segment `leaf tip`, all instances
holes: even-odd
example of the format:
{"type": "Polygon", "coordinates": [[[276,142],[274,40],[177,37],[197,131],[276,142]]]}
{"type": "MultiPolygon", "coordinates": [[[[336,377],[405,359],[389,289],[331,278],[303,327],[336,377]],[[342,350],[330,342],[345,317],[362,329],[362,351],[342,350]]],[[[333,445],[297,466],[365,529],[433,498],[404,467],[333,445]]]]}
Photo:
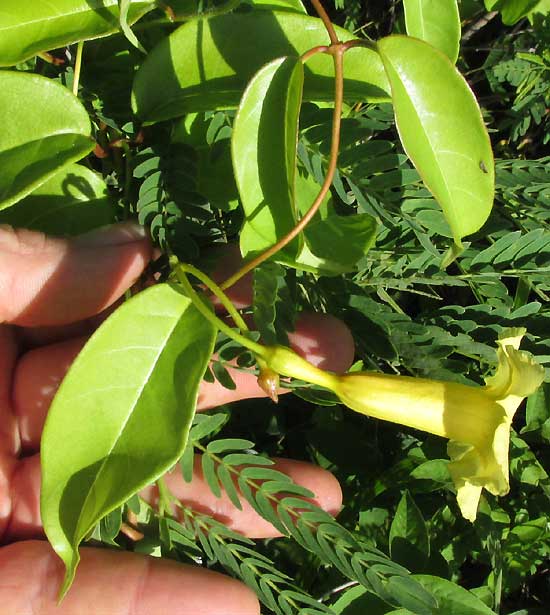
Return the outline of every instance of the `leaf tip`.
{"type": "Polygon", "coordinates": [[[65,574],[57,598],[57,606],[59,607],[72,585],[74,581],[76,570],[80,560],[79,552],[77,547],[72,554],[69,561],[64,560],[65,566],[65,574]]]}

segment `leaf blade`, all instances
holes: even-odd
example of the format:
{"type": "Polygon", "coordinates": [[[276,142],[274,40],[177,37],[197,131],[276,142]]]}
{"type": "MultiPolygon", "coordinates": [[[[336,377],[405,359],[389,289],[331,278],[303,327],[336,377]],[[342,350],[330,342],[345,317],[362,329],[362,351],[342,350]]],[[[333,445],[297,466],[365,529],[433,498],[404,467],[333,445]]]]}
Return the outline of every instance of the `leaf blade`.
{"type": "Polygon", "coordinates": [[[114,200],[108,193],[106,184],[101,177],[86,167],[78,164],[70,164],[50,178],[25,198],[11,207],[0,212],[0,223],[42,232],[47,234],[69,236],[81,234],[116,221],[116,213],[114,200]]]}
{"type": "Polygon", "coordinates": [[[50,410],[42,438],[42,479],[41,512],[45,531],[52,545],[66,565],[62,595],[70,588],[78,561],[78,546],[97,521],[172,466],[184,449],[196,402],[199,384],[213,348],[215,331],[195,309],[188,298],[167,284],[160,284],[139,294],[116,311],[92,337],[69,371],[50,410]]]}
{"type": "MultiPolygon", "coordinates": [[[[15,0],[3,0],[0,12],[0,66],[11,66],[23,61],[41,52],[65,46],[77,42],[106,36],[119,30],[119,21],[118,0],[58,0],[54,3],[44,0],[22,3],[15,0]]],[[[154,0],[134,0],[129,8],[128,22],[133,23],[155,6],[154,0]]]]}
{"type": "Polygon", "coordinates": [[[461,32],[460,16],[456,0],[403,0],[407,35],[426,41],[447,55],[451,62],[455,63],[458,57],[461,32]]]}
{"type": "MultiPolygon", "coordinates": [[[[326,30],[320,20],[296,13],[263,10],[245,14],[228,14],[201,21],[193,21],[183,25],[154,48],[136,74],[132,94],[132,106],[137,115],[148,123],[180,116],[188,112],[236,107],[248,82],[261,67],[279,56],[297,56],[317,45],[327,44],[326,30]],[[227,44],[239,39],[239,45],[227,44]],[[171,72],[166,71],[166,66],[171,66],[171,72]]],[[[357,48],[346,53],[345,74],[345,94],[351,99],[387,100],[389,88],[378,54],[371,49],[357,48]]],[[[307,100],[333,100],[333,67],[331,58],[319,54],[309,60],[305,74],[304,93],[307,100]]],[[[352,34],[341,28],[335,28],[343,41],[353,38],[352,34]]]]}
{"type": "Polygon", "coordinates": [[[121,30],[128,41],[139,50],[145,53],[145,50],[137,38],[136,34],[131,29],[130,25],[128,22],[129,12],[131,5],[131,0],[118,0],[119,12],[119,22],[121,30]]]}
{"type": "Polygon", "coordinates": [[[390,81],[396,121],[402,144],[428,188],[441,206],[452,231],[455,242],[460,246],[462,237],[479,230],[490,214],[494,193],[494,164],[490,141],[474,96],[463,78],[445,56],[423,41],[403,36],[391,36],[380,40],[377,45],[390,81]]]}
{"type": "MultiPolygon", "coordinates": [[[[241,251],[244,257],[257,255],[275,243],[295,226],[294,180],[295,176],[298,121],[303,82],[303,65],[299,59],[282,57],[264,66],[254,77],[245,91],[235,119],[232,140],[232,155],[235,177],[245,215],[245,220],[240,239],[241,251]]],[[[299,251],[300,241],[296,239],[284,248],[283,252],[292,258],[299,251]]]]}
{"type": "Polygon", "coordinates": [[[10,118],[10,122],[5,122],[0,140],[0,210],[7,208],[23,198],[68,164],[75,162],[87,154],[94,146],[90,137],[91,125],[87,112],[78,99],[57,82],[37,75],[8,71],[0,71],[0,117],[10,118]],[[63,109],[63,114],[59,114],[58,109],[63,109]]]}

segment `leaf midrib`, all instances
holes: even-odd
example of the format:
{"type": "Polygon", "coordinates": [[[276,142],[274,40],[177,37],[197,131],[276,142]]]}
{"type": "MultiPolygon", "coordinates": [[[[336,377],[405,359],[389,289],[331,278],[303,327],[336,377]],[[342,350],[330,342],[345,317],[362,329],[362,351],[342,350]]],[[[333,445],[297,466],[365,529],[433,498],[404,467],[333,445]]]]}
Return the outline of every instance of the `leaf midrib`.
{"type": "MultiPolygon", "coordinates": [[[[93,9],[88,6],[81,8],[83,9],[64,13],[58,13],[54,15],[42,17],[37,19],[27,21],[13,25],[9,25],[5,27],[0,27],[0,32],[7,31],[15,31],[46,22],[73,17],[85,13],[95,13],[94,9],[93,9]]],[[[115,3],[111,3],[112,4],[104,8],[111,8],[115,3]]]]}
{"type": "MultiPolygon", "coordinates": [[[[412,109],[418,122],[422,129],[422,133],[425,137],[426,142],[428,143],[431,155],[443,184],[444,184],[448,199],[452,199],[450,190],[444,173],[441,172],[441,168],[439,163],[432,143],[425,129],[415,106],[412,101],[412,99],[406,89],[399,73],[392,62],[391,62],[386,55],[386,59],[390,64],[395,73],[399,78],[400,83],[401,83],[409,101],[410,101],[412,109]]],[[[442,208],[443,208],[443,203],[439,203],[442,208]]]]}
{"type": "MultiPolygon", "coordinates": [[[[98,12],[91,7],[87,6],[80,9],[82,10],[75,10],[63,13],[58,13],[54,15],[42,17],[37,19],[30,20],[13,25],[9,25],[4,27],[0,27],[0,33],[6,31],[16,31],[19,29],[23,29],[34,25],[56,20],[74,17],[84,13],[96,13],[98,12]]],[[[97,7],[100,8],[109,9],[114,7],[119,3],[115,0],[106,6],[102,7],[97,7]]],[[[153,2],[147,2],[143,0],[140,4],[144,5],[153,4],[153,2]]],[[[118,22],[115,20],[112,27],[116,27],[118,22]]]]}
{"type": "MultiPolygon", "coordinates": [[[[153,361],[142,386],[138,390],[130,411],[127,414],[126,418],[114,440],[112,445],[100,466],[93,481],[90,485],[89,489],[81,509],[81,513],[78,518],[76,525],[75,533],[73,537],[73,543],[71,547],[76,550],[81,540],[80,538],[84,536],[89,528],[82,532],[77,530],[81,529],[82,511],[86,510],[87,504],[93,489],[104,469],[114,449],[126,427],[143,392],[149,381],[151,374],[154,370],[165,347],[166,349],[167,341],[160,348],[154,361],[153,361]]],[[[186,307],[174,321],[173,325],[165,336],[164,340],[169,340],[183,315],[189,307],[189,302],[186,307]]]]}

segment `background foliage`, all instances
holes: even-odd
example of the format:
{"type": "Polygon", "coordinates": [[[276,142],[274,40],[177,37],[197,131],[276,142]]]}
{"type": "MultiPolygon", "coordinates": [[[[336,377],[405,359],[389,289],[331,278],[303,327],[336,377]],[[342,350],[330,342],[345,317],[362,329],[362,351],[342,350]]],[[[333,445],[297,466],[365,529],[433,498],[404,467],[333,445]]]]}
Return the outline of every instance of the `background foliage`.
{"type": "MultiPolygon", "coordinates": [[[[353,414],[324,392],[304,387],[275,406],[266,401],[247,401],[197,416],[180,467],[188,479],[195,453],[200,453],[203,472],[214,494],[223,486],[238,505],[234,483],[255,508],[291,539],[272,539],[253,544],[205,514],[182,505],[174,517],[168,500],[159,515],[135,497],[97,524],[93,539],[116,548],[129,548],[229,572],[252,586],[264,602],[265,613],[436,613],[538,615],[550,605],[550,479],[550,385],[547,381],[517,415],[511,453],[512,490],[507,498],[484,496],[476,524],[467,523],[459,515],[446,465],[445,444],[441,440],[353,414]],[[309,494],[269,467],[274,456],[311,460],[335,474],[344,488],[344,508],[337,522],[297,497],[309,494]],[[135,515],[145,538],[133,544],[119,530],[128,511],[135,515]]],[[[550,361],[550,231],[550,158],[548,130],[550,79],[550,27],[543,11],[516,20],[507,3],[464,0],[459,5],[463,38],[457,63],[480,100],[496,157],[496,203],[488,223],[464,242],[465,250],[448,269],[439,268],[453,233],[401,147],[389,103],[347,105],[342,124],[342,147],[329,205],[342,215],[370,214],[379,224],[375,243],[349,258],[358,264],[340,263],[345,275],[319,277],[306,270],[267,264],[255,271],[253,316],[264,340],[284,342],[298,312],[315,309],[340,316],[351,329],[357,344],[357,368],[480,384],[493,363],[496,337],[505,326],[527,327],[526,346],[545,367],[550,361]]],[[[74,198],[79,214],[62,213],[52,200],[56,192],[67,197],[67,185],[35,193],[0,214],[0,221],[66,234],[81,232],[82,208],[99,201],[102,222],[134,216],[149,227],[156,243],[185,260],[203,264],[214,243],[236,241],[244,217],[232,171],[230,147],[235,111],[204,111],[149,126],[139,124],[129,107],[133,75],[143,55],[120,34],[85,44],[79,97],[86,105],[98,146],[75,172],[74,198]],[[41,200],[51,215],[29,222],[29,211],[41,200]]],[[[299,117],[298,173],[305,195],[322,183],[329,149],[331,110],[326,103],[304,103],[299,117]]],[[[336,0],[329,8],[334,22],[358,34],[379,38],[405,29],[403,7],[396,1],[336,0]]],[[[13,70],[41,75],[68,86],[72,85],[74,44],[45,57],[26,59],[13,70]]],[[[220,358],[208,374],[229,387],[234,386],[223,364],[237,356],[244,367],[250,358],[222,335],[216,343],[220,358]]],[[[134,28],[141,45],[150,50],[174,25],[155,26],[153,13],[134,28]]],[[[185,0],[172,3],[175,11],[186,14],[216,10],[220,5],[185,0]]],[[[75,133],[81,132],[82,119],[77,118],[75,133]]]]}

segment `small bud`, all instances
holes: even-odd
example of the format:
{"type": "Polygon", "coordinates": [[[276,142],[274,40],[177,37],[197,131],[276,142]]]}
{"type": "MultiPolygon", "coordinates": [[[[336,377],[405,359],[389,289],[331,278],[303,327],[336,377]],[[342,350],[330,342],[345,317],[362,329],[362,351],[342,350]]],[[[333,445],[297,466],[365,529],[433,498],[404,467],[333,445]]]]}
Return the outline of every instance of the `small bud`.
{"type": "Polygon", "coordinates": [[[278,403],[278,390],[280,381],[279,376],[276,372],[264,366],[260,371],[257,381],[260,388],[276,403],[278,403]]]}

